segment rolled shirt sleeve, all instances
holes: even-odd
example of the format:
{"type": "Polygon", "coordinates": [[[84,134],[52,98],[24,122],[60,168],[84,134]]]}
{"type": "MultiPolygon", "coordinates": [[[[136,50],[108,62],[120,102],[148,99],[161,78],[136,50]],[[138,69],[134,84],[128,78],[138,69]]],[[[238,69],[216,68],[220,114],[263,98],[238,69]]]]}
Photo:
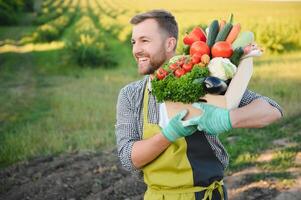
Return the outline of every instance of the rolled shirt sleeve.
{"type": "Polygon", "coordinates": [[[253,100],[258,99],[263,99],[269,103],[271,105],[277,109],[278,109],[282,116],[283,116],[283,111],[280,105],[270,98],[265,96],[263,96],[259,94],[249,90],[246,90],[239,105],[239,107],[242,107],[252,102],[253,100]]]}
{"type": "Polygon", "coordinates": [[[131,155],[132,149],[134,142],[141,139],[138,130],[137,118],[137,114],[135,111],[135,106],[131,105],[130,96],[131,92],[132,93],[128,87],[124,87],[120,92],[118,97],[117,106],[116,110],[117,110],[116,116],[115,133],[116,135],[118,156],[120,160],[123,167],[127,170],[134,173],[141,171],[135,167],[132,162],[131,155]]]}

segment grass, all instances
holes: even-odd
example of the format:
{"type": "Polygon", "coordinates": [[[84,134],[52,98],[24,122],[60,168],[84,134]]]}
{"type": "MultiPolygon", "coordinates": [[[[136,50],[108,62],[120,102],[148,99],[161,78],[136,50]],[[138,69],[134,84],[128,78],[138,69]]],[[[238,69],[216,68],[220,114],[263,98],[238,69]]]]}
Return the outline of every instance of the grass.
{"type": "Polygon", "coordinates": [[[102,69],[82,68],[66,64],[68,57],[63,49],[62,51],[45,52],[22,54],[6,54],[0,55],[0,59],[3,60],[1,68],[1,85],[0,90],[2,94],[0,98],[1,105],[0,116],[1,126],[0,139],[0,164],[4,166],[19,160],[23,160],[34,156],[51,154],[66,151],[83,150],[87,149],[91,150],[102,149],[114,144],[115,106],[119,89],[128,82],[136,78],[136,70],[132,63],[124,63],[125,66],[113,69],[102,69]],[[61,64],[56,61],[61,59],[61,64]],[[15,63],[23,63],[19,66],[15,63]]]}
{"type": "Polygon", "coordinates": [[[32,33],[35,30],[36,26],[0,26],[0,41],[3,40],[7,39],[16,40],[14,41],[20,40],[23,36],[24,35],[32,33]]]}
{"type": "Polygon", "coordinates": [[[264,169],[267,170],[284,170],[294,166],[296,165],[292,164],[295,158],[296,154],[297,151],[301,149],[295,148],[288,148],[283,150],[277,151],[270,162],[261,164],[259,166],[264,169]]]}
{"type": "Polygon", "coordinates": [[[266,173],[259,173],[255,175],[251,176],[247,178],[248,180],[248,182],[254,182],[264,180],[270,179],[274,179],[276,178],[282,180],[291,180],[293,179],[292,175],[288,172],[274,172],[268,173],[264,172],[266,173]]]}
{"type": "Polygon", "coordinates": [[[291,54],[263,56],[261,59],[255,59],[254,66],[255,66],[253,75],[249,87],[250,89],[276,100],[282,107],[284,111],[284,118],[280,121],[267,127],[260,129],[240,129],[234,130],[227,134],[222,135],[221,139],[230,155],[230,163],[229,172],[240,170],[248,166],[257,165],[264,169],[275,169],[284,170],[290,167],[294,166],[293,161],[296,152],[300,151],[300,148],[290,149],[290,148],[280,151],[273,159],[270,163],[264,164],[258,164],[256,161],[259,155],[267,149],[273,149],[273,140],[284,138],[288,138],[291,142],[295,142],[300,146],[301,142],[300,138],[301,120],[301,114],[300,101],[301,93],[298,89],[301,85],[301,69],[299,69],[301,52],[296,52],[291,54]],[[228,139],[230,137],[236,140],[234,144],[228,139]]]}
{"type": "Polygon", "coordinates": [[[18,16],[19,20],[18,25],[8,26],[0,26],[0,45],[2,45],[6,43],[13,43],[19,40],[24,36],[26,35],[30,35],[36,29],[36,25],[32,25],[33,17],[34,19],[34,14],[32,13],[19,13],[18,16]]]}
{"type": "Polygon", "coordinates": [[[299,92],[298,93],[298,88],[301,87],[301,73],[300,64],[301,60],[300,55],[299,51],[298,53],[285,54],[282,56],[277,55],[271,56],[265,56],[254,63],[256,67],[254,71],[254,75],[250,84],[250,88],[260,93],[265,94],[273,98],[279,102],[284,109],[287,117],[295,115],[301,113],[300,102],[301,96],[299,92]]]}
{"type": "Polygon", "coordinates": [[[28,36],[32,33],[33,33],[36,28],[36,26],[0,26],[0,46],[7,44],[15,44],[22,39],[23,36],[28,36]]]}

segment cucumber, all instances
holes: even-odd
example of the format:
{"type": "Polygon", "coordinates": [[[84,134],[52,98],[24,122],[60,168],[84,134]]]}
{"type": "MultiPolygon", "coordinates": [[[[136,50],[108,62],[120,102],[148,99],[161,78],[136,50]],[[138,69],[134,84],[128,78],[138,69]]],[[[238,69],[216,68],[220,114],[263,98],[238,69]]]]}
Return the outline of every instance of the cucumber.
{"type": "Polygon", "coordinates": [[[247,31],[243,32],[238,36],[238,37],[232,44],[232,48],[235,49],[239,47],[242,47],[243,48],[249,44],[254,42],[254,36],[253,32],[247,31]]]}
{"type": "Polygon", "coordinates": [[[231,23],[227,23],[223,28],[218,34],[215,40],[215,42],[221,41],[225,41],[233,26],[231,23]]]}
{"type": "Polygon", "coordinates": [[[215,42],[221,41],[225,41],[233,26],[233,15],[231,12],[231,14],[228,21],[225,25],[222,30],[220,30],[215,40],[215,42]]]}
{"type": "Polygon", "coordinates": [[[243,48],[241,47],[237,47],[239,48],[235,48],[235,50],[233,52],[232,56],[230,58],[231,63],[232,63],[236,66],[238,66],[240,61],[240,58],[243,56],[244,52],[243,48]]]}
{"type": "Polygon", "coordinates": [[[219,29],[219,25],[218,20],[213,20],[209,27],[209,31],[207,39],[207,44],[210,48],[214,45],[216,37],[218,33],[219,29]]]}

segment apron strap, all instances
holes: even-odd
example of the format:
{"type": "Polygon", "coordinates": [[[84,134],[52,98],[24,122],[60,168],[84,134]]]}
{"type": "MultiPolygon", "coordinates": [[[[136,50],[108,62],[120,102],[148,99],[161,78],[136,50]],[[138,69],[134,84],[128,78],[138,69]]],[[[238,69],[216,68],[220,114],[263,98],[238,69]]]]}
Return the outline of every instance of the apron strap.
{"type": "Polygon", "coordinates": [[[148,106],[149,92],[147,88],[148,87],[148,83],[147,83],[144,91],[143,106],[143,120],[144,124],[147,124],[148,122],[148,106]]]}
{"type": "Polygon", "coordinates": [[[207,197],[210,200],[212,200],[212,194],[215,189],[218,189],[218,191],[220,195],[222,200],[224,199],[223,187],[222,187],[224,183],[223,184],[223,180],[219,180],[221,181],[215,181],[210,185],[207,187],[200,187],[203,189],[200,191],[204,191],[205,189],[205,194],[203,200],[207,200],[207,197]]]}
{"type": "Polygon", "coordinates": [[[223,185],[224,185],[223,180],[219,180],[221,181],[216,181],[212,182],[209,186],[205,187],[201,186],[196,186],[188,188],[176,188],[172,189],[154,188],[150,188],[149,186],[148,190],[152,192],[162,194],[187,193],[192,193],[206,191],[202,200],[212,200],[212,195],[214,190],[217,189],[220,195],[222,200],[224,200],[223,185]]]}

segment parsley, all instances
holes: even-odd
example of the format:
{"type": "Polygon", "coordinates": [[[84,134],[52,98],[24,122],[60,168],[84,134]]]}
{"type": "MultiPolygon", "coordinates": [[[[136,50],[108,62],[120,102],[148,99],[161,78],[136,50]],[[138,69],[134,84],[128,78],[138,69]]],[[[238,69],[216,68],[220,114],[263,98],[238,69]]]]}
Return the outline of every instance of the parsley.
{"type": "Polygon", "coordinates": [[[203,88],[202,84],[192,82],[196,79],[201,78],[209,76],[209,71],[207,67],[194,66],[191,72],[187,73],[179,78],[175,77],[172,72],[162,80],[155,78],[152,81],[152,91],[156,98],[158,102],[169,101],[186,103],[190,103],[197,102],[199,98],[205,95],[205,92],[203,88]]]}

